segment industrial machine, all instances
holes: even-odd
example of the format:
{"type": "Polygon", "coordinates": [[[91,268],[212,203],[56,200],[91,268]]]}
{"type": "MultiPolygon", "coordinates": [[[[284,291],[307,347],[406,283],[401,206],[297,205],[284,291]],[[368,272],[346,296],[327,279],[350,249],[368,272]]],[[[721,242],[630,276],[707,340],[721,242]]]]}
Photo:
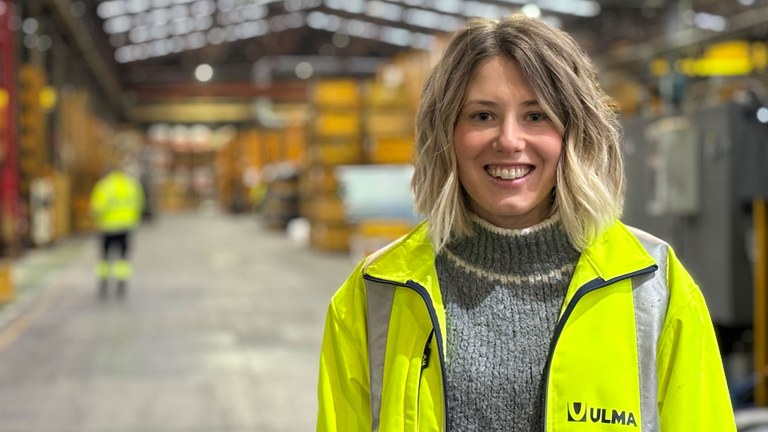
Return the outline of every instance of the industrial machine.
{"type": "MultiPolygon", "coordinates": [[[[706,299],[720,342],[727,374],[734,390],[751,398],[753,387],[757,399],[765,398],[766,369],[754,365],[767,365],[766,316],[765,272],[755,261],[765,262],[765,218],[755,217],[763,212],[768,195],[768,108],[752,95],[743,101],[701,109],[681,115],[628,120],[624,122],[627,193],[624,221],[668,241],[700,287],[706,299]]],[[[743,396],[734,393],[734,400],[743,396]]]]}
{"type": "Polygon", "coordinates": [[[755,105],[734,103],[705,109],[682,116],[629,120],[624,123],[627,190],[624,220],[669,242],[703,291],[714,322],[722,326],[747,326],[752,324],[753,279],[752,272],[754,238],[753,234],[752,205],[754,197],[768,197],[768,125],[757,120],[755,105]]]}

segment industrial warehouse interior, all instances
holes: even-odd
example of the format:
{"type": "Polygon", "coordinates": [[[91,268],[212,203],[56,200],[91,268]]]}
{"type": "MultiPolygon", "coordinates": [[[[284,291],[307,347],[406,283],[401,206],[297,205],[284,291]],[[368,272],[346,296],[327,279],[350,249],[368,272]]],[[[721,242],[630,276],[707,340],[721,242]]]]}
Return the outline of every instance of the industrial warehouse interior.
{"type": "Polygon", "coordinates": [[[425,218],[415,210],[412,188],[418,110],[424,84],[454,35],[472,19],[526,15],[569,33],[596,65],[599,83],[615,105],[621,130],[626,196],[621,221],[669,242],[702,293],[715,331],[738,431],[768,431],[768,0],[0,0],[0,432],[267,432],[316,430],[318,413],[318,373],[326,317],[332,297],[362,260],[410,233],[425,218]],[[94,188],[107,171],[119,165],[139,184],[143,201],[130,240],[130,263],[115,289],[102,284],[101,223],[94,214],[94,188]]]}

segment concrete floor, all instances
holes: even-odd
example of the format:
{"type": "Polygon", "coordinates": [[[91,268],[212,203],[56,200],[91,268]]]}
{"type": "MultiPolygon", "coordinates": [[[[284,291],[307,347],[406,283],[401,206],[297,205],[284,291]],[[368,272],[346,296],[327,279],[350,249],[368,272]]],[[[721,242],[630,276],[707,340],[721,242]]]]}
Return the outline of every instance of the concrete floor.
{"type": "Polygon", "coordinates": [[[353,261],[345,254],[324,254],[294,243],[284,233],[265,230],[254,216],[233,216],[211,212],[180,215],[165,215],[144,226],[136,233],[133,252],[134,274],[126,299],[97,300],[94,273],[98,242],[95,236],[67,239],[50,248],[31,251],[13,265],[19,299],[0,310],[0,432],[236,432],[309,431],[315,429],[318,355],[325,313],[330,296],[353,268],[353,261]]]}

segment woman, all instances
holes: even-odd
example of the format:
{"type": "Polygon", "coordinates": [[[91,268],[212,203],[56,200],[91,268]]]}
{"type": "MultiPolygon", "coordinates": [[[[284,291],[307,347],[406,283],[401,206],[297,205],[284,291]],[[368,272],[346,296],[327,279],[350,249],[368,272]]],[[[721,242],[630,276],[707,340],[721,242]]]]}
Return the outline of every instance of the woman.
{"type": "Polygon", "coordinates": [[[516,16],[497,21],[474,20],[456,34],[425,85],[418,115],[415,171],[412,184],[418,209],[428,219],[408,235],[362,262],[332,299],[328,313],[321,356],[318,431],[597,431],[601,430],[724,431],[736,430],[718,348],[703,296],[669,246],[654,237],[619,223],[624,191],[619,129],[613,110],[597,84],[595,67],[569,36],[537,20],[516,16]]]}

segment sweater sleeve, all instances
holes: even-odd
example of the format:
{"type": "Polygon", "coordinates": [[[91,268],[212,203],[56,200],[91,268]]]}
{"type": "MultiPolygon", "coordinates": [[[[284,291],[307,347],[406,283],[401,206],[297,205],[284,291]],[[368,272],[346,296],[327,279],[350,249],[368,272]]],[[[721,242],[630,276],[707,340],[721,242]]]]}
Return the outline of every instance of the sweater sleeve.
{"type": "Polygon", "coordinates": [[[359,267],[335,294],[328,309],[320,358],[317,432],[344,431],[363,431],[371,429],[370,399],[366,328],[365,291],[359,267]]]}
{"type": "Polygon", "coordinates": [[[658,392],[659,409],[662,431],[680,431],[687,430],[720,432],[735,431],[735,422],[720,353],[709,313],[701,291],[670,249],[667,273],[670,295],[669,308],[659,343],[658,374],[659,383],[658,392]]]}

